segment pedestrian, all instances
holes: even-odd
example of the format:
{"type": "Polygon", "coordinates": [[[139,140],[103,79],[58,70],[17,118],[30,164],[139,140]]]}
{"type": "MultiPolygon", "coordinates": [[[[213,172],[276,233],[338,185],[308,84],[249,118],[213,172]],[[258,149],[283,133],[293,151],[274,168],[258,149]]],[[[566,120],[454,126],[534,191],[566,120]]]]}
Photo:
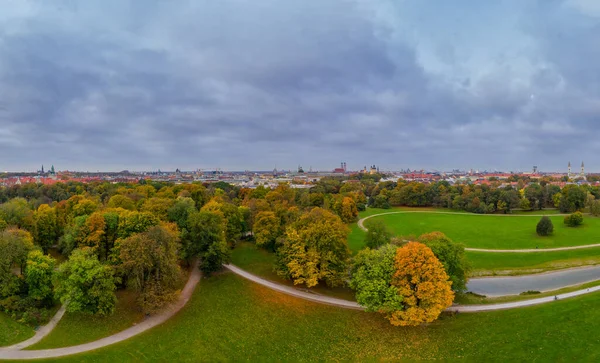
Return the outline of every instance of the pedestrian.
{"type": "Polygon", "coordinates": [[[556,296],[555,295],[554,300],[558,300],[558,297],[556,296]]]}

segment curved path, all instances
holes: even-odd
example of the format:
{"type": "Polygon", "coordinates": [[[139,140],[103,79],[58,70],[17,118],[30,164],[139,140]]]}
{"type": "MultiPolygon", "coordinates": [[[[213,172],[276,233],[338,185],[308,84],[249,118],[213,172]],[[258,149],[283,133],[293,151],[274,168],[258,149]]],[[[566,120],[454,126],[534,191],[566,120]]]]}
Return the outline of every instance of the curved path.
{"type": "Polygon", "coordinates": [[[40,341],[51,332],[62,318],[66,310],[66,305],[68,304],[63,304],[57,312],[49,322],[44,326],[38,329],[33,337],[19,343],[10,346],[4,347],[0,347],[0,357],[3,350],[20,350],[35,344],[40,341]]]}
{"type": "Polygon", "coordinates": [[[467,284],[467,289],[472,292],[482,295],[491,296],[496,296],[517,295],[523,292],[530,291],[541,291],[539,292],[551,291],[600,280],[600,265],[574,268],[531,275],[493,277],[471,278],[467,284]]]}
{"type": "Polygon", "coordinates": [[[41,350],[34,350],[28,351],[15,349],[10,347],[6,348],[0,348],[0,359],[24,360],[25,359],[38,359],[58,357],[81,353],[104,347],[123,341],[161,324],[173,316],[186,305],[201,277],[201,273],[197,261],[193,268],[188,280],[177,301],[160,314],[151,317],[136,325],[118,333],[92,342],[70,347],[41,350]]]}
{"type": "MultiPolygon", "coordinates": [[[[272,282],[247,272],[234,265],[223,265],[234,273],[249,280],[276,291],[314,302],[345,308],[359,310],[365,310],[358,303],[351,301],[324,296],[311,294],[283,285],[272,282]]],[[[588,289],[584,289],[559,295],[521,301],[496,304],[480,305],[455,305],[445,310],[451,312],[478,312],[509,309],[537,305],[567,298],[583,295],[597,291],[600,291],[600,286],[596,286],[588,289]]]]}
{"type": "MultiPolygon", "coordinates": [[[[371,218],[391,214],[403,214],[418,213],[441,214],[462,215],[479,216],[483,217],[487,216],[506,217],[536,217],[549,216],[547,215],[539,214],[517,215],[480,214],[453,212],[425,211],[398,211],[392,212],[381,213],[365,217],[359,220],[357,223],[360,229],[364,231],[369,231],[364,225],[364,221],[371,218]]],[[[492,249],[470,248],[465,248],[466,251],[493,253],[528,253],[551,252],[582,249],[600,247],[600,243],[596,244],[585,245],[542,249],[492,249]]],[[[552,216],[565,216],[568,214],[553,214],[552,216]]]]}

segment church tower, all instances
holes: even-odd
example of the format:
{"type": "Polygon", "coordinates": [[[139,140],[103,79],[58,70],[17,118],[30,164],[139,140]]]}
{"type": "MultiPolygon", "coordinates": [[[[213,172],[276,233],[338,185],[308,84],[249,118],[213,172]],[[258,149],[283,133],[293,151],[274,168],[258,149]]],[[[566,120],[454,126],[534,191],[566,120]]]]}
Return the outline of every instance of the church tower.
{"type": "Polygon", "coordinates": [[[585,176],[584,167],[584,163],[582,160],[581,169],[580,177],[584,178],[585,176]]]}
{"type": "Polygon", "coordinates": [[[571,178],[571,163],[569,160],[568,167],[568,177],[571,178]]]}

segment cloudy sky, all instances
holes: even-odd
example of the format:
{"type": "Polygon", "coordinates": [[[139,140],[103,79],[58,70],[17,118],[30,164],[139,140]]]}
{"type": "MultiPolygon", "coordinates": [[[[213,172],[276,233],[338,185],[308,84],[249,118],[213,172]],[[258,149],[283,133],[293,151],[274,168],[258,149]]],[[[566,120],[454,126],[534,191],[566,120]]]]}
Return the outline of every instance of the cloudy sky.
{"type": "Polygon", "coordinates": [[[134,170],[220,168],[232,170],[310,167],[329,171],[345,160],[351,170],[375,163],[383,169],[415,168],[438,169],[464,168],[526,170],[537,164],[542,170],[565,170],[568,160],[577,165],[584,159],[589,170],[600,171],[600,0],[507,0],[501,1],[427,0],[205,0],[80,0],[0,0],[0,170],[32,170],[53,164],[59,169],[99,170],[134,170]]]}

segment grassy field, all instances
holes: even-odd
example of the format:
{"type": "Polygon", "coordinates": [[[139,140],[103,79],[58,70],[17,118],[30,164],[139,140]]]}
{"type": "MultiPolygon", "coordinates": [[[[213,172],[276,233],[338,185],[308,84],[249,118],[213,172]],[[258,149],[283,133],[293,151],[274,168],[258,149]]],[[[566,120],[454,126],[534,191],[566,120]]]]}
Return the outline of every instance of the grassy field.
{"type": "Polygon", "coordinates": [[[28,326],[17,322],[10,317],[3,313],[0,313],[0,347],[7,346],[26,340],[34,335],[34,330],[28,326]]]}
{"type": "Polygon", "coordinates": [[[104,317],[80,313],[66,313],[59,323],[51,333],[38,343],[27,349],[31,350],[57,348],[81,344],[96,340],[116,333],[126,329],[138,322],[142,320],[144,316],[135,303],[136,295],[130,291],[122,290],[117,292],[117,296],[118,300],[114,314],[104,317]]]}
{"type": "Polygon", "coordinates": [[[232,263],[237,266],[251,273],[269,280],[282,284],[295,287],[303,291],[318,294],[325,295],[348,300],[354,300],[354,291],[348,288],[339,287],[331,288],[325,285],[319,285],[309,289],[303,286],[294,286],[293,283],[278,276],[273,270],[273,265],[275,261],[275,255],[263,249],[257,248],[253,243],[243,242],[238,244],[232,252],[232,263]]]}
{"type": "Polygon", "coordinates": [[[550,216],[554,226],[554,235],[547,237],[540,237],[536,235],[535,229],[540,217],[524,216],[512,216],[508,217],[483,215],[459,215],[419,213],[407,213],[405,214],[394,214],[379,216],[364,222],[366,226],[375,219],[383,220],[395,234],[401,236],[417,235],[434,231],[441,231],[457,242],[463,243],[466,247],[496,249],[526,249],[562,247],[600,243],[600,218],[586,216],[583,226],[575,228],[565,227],[562,216],[550,216]]]}
{"type": "Polygon", "coordinates": [[[55,360],[61,362],[138,361],[306,361],[422,360],[517,361],[596,361],[600,358],[597,334],[590,334],[590,328],[600,324],[600,294],[591,294],[586,296],[528,308],[485,313],[449,315],[432,324],[415,328],[394,328],[378,314],[336,308],[301,300],[269,290],[229,273],[202,280],[187,306],[175,317],[159,327],[124,342],[96,351],[55,360]]]}

